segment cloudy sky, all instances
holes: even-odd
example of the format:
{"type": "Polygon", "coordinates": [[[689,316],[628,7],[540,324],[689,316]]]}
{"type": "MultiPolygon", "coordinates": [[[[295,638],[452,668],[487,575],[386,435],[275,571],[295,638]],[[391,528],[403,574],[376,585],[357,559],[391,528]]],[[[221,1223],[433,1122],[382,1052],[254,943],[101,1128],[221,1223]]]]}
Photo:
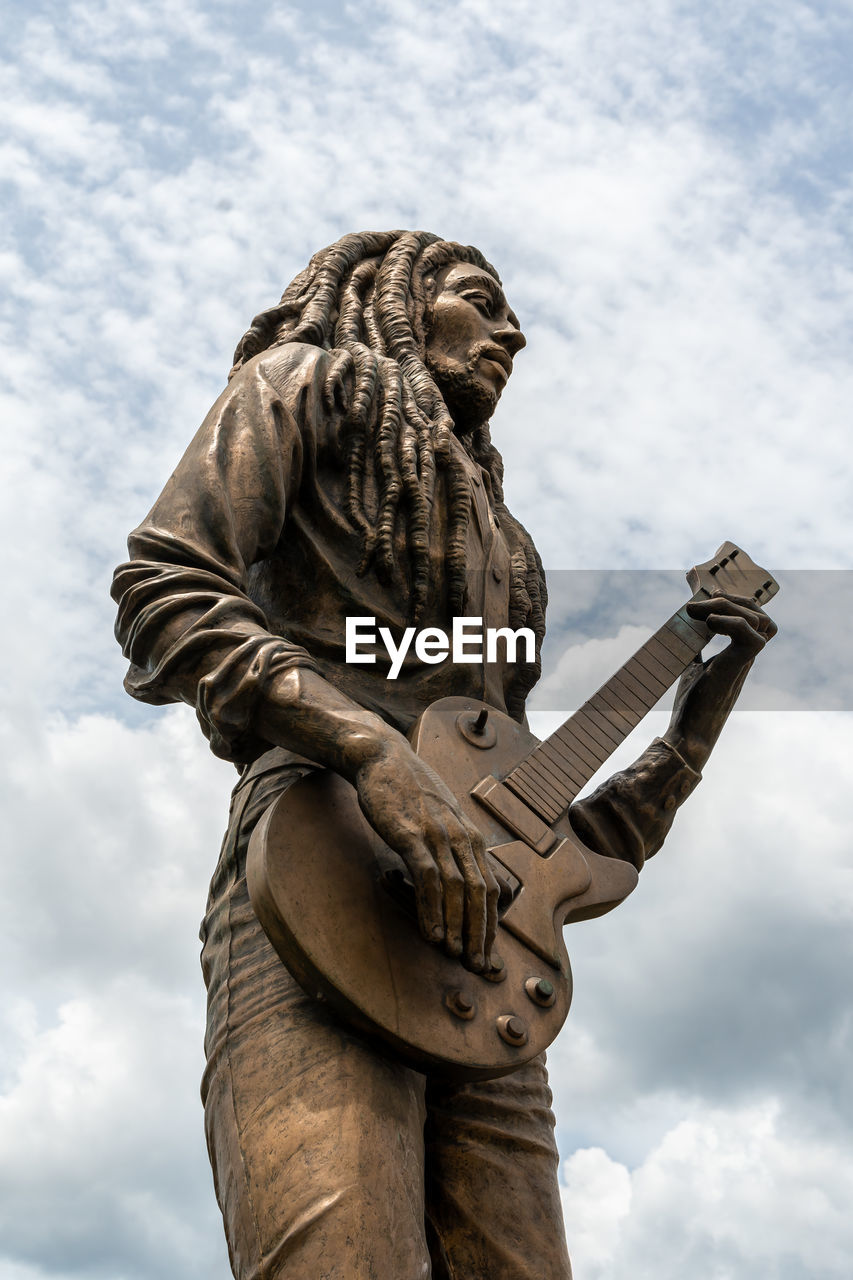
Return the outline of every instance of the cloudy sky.
{"type": "MultiPolygon", "coordinates": [[[[852,683],[844,636],[853,570],[849,461],[853,276],[851,152],[853,17],[849,0],[703,0],[457,0],[371,0],[266,6],[163,0],[9,1],[3,39],[2,231],[5,600],[2,800],[7,839],[0,893],[0,1280],[227,1280],[227,1260],[204,1151],[198,1090],[204,1008],[196,936],[234,771],[209,755],[188,710],[136,708],[124,694],[107,587],[113,566],[225,379],[235,340],[316,249],[348,230],[416,225],[481,247],[498,266],[530,341],[493,425],[506,460],[509,502],[536,536],[554,585],[552,632],[534,724],[553,727],[686,597],[680,573],[731,537],[781,577],[780,635],[669,842],[620,911],[572,933],[576,1006],[551,1056],[569,1239],[579,1280],[834,1280],[849,1276],[853,1229],[850,821],[852,683]]],[[[653,717],[622,750],[628,759],[666,721],[653,717]]]]}

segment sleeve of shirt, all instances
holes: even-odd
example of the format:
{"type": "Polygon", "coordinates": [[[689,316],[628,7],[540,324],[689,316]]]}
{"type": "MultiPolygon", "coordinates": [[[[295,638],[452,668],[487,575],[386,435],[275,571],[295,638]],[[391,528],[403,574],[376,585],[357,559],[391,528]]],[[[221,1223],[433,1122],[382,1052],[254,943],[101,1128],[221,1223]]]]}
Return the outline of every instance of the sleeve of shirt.
{"type": "Polygon", "coordinates": [[[130,560],[115,571],[112,594],[118,605],[116,635],[131,665],[124,684],[131,696],[154,705],[184,700],[194,706],[214,754],[237,763],[252,759],[269,746],[254,734],[255,705],[278,674],[294,666],[316,669],[308,651],[269,631],[265,615],[246,593],[250,567],[277,549],[289,507],[301,484],[306,457],[317,449],[318,415],[309,411],[322,397],[313,393],[326,357],[318,351],[300,361],[294,348],[286,348],[272,381],[265,361],[256,361],[238,374],[212,409],[151,512],[128,540],[130,560]]]}
{"type": "Polygon", "coordinates": [[[600,854],[629,861],[640,870],[646,860],[658,851],[670,829],[678,807],[692,792],[701,778],[665,740],[655,740],[631,767],[614,775],[589,796],[577,802],[569,811],[572,825],[585,844],[600,854]]]}

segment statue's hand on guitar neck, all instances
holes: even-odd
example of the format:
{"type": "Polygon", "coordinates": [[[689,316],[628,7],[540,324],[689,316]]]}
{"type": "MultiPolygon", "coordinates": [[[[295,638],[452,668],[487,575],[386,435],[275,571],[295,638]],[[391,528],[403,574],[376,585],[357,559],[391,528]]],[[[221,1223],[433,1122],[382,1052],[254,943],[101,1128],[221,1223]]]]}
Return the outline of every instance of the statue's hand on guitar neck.
{"type": "Polygon", "coordinates": [[[353,778],[361,808],[372,827],[403,859],[414,886],[418,921],[423,936],[478,973],[488,966],[497,929],[498,883],[487,862],[484,837],[461,810],[455,797],[433,769],[417,756],[406,739],[389,728],[376,752],[361,765],[353,778]]]}
{"type": "Polygon", "coordinates": [[[711,633],[729,637],[730,643],[723,650],[704,662],[698,659],[688,667],[677,689],[670,725],[664,737],[696,772],[701,772],[728,716],[734,705],[753,661],[777,631],[776,623],[751,600],[743,596],[720,593],[705,599],[692,601],[686,607],[690,616],[705,623],[711,633]]]}

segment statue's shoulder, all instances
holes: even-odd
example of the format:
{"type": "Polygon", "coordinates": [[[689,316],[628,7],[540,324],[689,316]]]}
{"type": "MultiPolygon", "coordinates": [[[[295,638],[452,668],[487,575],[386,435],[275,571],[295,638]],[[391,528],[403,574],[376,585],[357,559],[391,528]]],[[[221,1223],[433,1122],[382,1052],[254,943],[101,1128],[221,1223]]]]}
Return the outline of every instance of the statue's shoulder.
{"type": "Polygon", "coordinates": [[[293,342],[280,345],[260,353],[246,364],[234,379],[261,377],[272,386],[289,408],[300,416],[306,413],[337,416],[349,403],[354,383],[353,358],[345,351],[337,349],[328,350],[308,343],[293,342]]]}
{"type": "Polygon", "coordinates": [[[245,369],[247,373],[254,369],[280,389],[285,386],[301,387],[316,384],[325,386],[329,379],[339,378],[348,379],[352,368],[352,359],[347,352],[335,349],[329,350],[308,343],[294,342],[277,346],[266,350],[247,363],[245,369]]]}
{"type": "Polygon", "coordinates": [[[328,362],[329,352],[315,345],[301,342],[292,342],[269,348],[256,356],[244,366],[247,373],[253,369],[272,380],[291,377],[303,380],[309,380],[316,376],[317,372],[328,362]]]}

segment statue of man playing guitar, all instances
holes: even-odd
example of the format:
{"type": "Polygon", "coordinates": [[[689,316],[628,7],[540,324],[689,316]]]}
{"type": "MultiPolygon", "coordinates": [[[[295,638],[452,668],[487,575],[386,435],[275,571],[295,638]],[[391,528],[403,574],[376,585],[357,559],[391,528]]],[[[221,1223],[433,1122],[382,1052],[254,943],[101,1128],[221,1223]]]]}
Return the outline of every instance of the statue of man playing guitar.
{"type": "MultiPolygon", "coordinates": [[[[542,1053],[491,1079],[420,1069],[296,981],[261,926],[247,888],[246,861],[251,834],[278,799],[326,769],[348,783],[371,836],[399,858],[413,896],[412,937],[473,983],[500,976],[501,910],[511,889],[469,805],[413,747],[407,735],[424,712],[442,699],[460,699],[521,727],[526,697],[539,675],[546,602],[545,576],[530,536],[504,505],[501,457],[491,440],[490,420],[525,340],[495,270],[478,251],[421,232],[351,234],[316,255],[275,306],[259,314],[237,347],[232,375],[151,512],[129,538],[129,559],[116,572],[117,634],[130,664],[127,691],[147,703],[190,702],[216,755],[233,761],[240,773],[202,930],[208,1013],[203,1091],[208,1145],[234,1273],[240,1280],[369,1280],[564,1280],[572,1274],[562,1227],[550,1096],[542,1053]],[[371,662],[345,662],[347,618],[372,618],[398,638],[407,627],[447,629],[463,614],[492,627],[530,628],[536,651],[477,663],[425,662],[409,651],[392,681],[385,649],[371,662]]],[[[638,869],[662,844],[678,805],[692,791],[753,660],[776,629],[751,596],[725,591],[686,606],[697,630],[730,638],[727,647],[705,663],[687,659],[669,729],[634,764],[570,807],[562,829],[591,854],[638,869]]],[[[303,847],[294,825],[291,854],[323,893],[319,846],[303,847]]],[[[328,912],[325,943],[335,950],[348,911],[328,912]]],[[[366,990],[374,981],[357,954],[340,958],[366,990]]]]}

